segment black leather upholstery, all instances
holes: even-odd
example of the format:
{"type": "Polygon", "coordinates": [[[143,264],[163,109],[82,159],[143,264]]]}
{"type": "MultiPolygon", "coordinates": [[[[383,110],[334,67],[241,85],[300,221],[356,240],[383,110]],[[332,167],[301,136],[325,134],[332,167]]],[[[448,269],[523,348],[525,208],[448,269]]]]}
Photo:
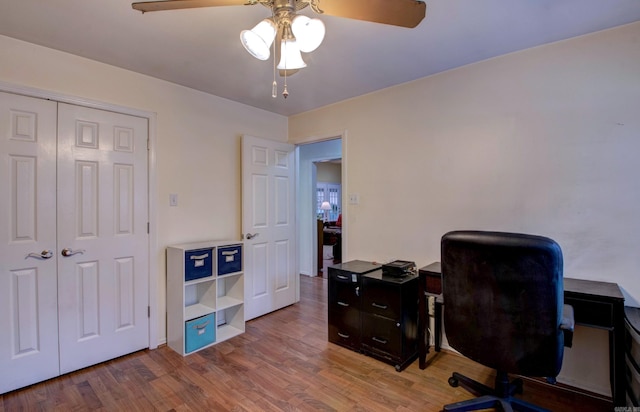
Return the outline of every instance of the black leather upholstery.
{"type": "MultiPolygon", "coordinates": [[[[445,331],[449,345],[465,356],[498,371],[497,385],[508,385],[507,373],[529,376],[556,377],[562,365],[564,339],[561,328],[563,309],[563,260],[560,246],[553,240],[539,236],[510,233],[470,231],[458,231],[445,234],[441,241],[445,331]]],[[[516,389],[511,387],[494,388],[492,395],[508,399],[516,389]]],[[[458,382],[460,374],[451,378],[458,382]]]]}

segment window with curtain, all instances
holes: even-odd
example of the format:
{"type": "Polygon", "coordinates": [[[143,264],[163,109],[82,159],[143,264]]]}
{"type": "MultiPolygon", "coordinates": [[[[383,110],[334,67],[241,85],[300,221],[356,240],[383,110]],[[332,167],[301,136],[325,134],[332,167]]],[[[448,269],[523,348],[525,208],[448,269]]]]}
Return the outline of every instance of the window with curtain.
{"type": "Polygon", "coordinates": [[[337,220],[341,212],[341,185],[339,184],[322,182],[317,182],[317,200],[316,209],[318,218],[323,220],[332,222],[337,220]],[[324,201],[330,202],[331,210],[322,210],[321,206],[324,201]]]}

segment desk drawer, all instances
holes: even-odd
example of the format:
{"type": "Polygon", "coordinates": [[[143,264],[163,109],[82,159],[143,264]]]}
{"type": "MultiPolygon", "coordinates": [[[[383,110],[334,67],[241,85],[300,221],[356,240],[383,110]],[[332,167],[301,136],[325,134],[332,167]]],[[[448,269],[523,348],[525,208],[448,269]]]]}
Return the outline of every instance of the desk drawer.
{"type": "Polygon", "coordinates": [[[330,324],[339,325],[350,328],[360,330],[361,326],[361,312],[356,309],[348,307],[344,307],[334,304],[329,308],[328,317],[328,321],[330,324]]]}
{"type": "Polygon", "coordinates": [[[434,263],[419,269],[419,273],[425,284],[425,291],[428,293],[435,294],[437,295],[442,294],[442,283],[441,266],[440,262],[434,262],[434,263]]]}
{"type": "Polygon", "coordinates": [[[402,329],[400,324],[394,320],[370,314],[362,313],[362,320],[363,325],[362,336],[362,344],[371,347],[390,355],[391,358],[400,359],[402,356],[402,329]]]}
{"type": "Polygon", "coordinates": [[[402,315],[402,297],[400,289],[395,287],[371,280],[365,277],[363,283],[364,295],[362,299],[362,305],[361,309],[369,313],[374,314],[394,320],[400,320],[402,315]]]}
{"type": "Polygon", "coordinates": [[[360,324],[360,315],[359,311],[350,310],[340,311],[329,310],[328,333],[328,341],[334,343],[348,347],[359,352],[361,343],[360,324]]]}
{"type": "Polygon", "coordinates": [[[565,296],[564,303],[574,306],[575,323],[595,327],[610,329],[614,327],[613,312],[613,303],[601,302],[590,300],[565,296]]]}
{"type": "Polygon", "coordinates": [[[361,300],[360,279],[359,275],[351,274],[340,272],[335,272],[330,275],[329,286],[329,301],[330,305],[339,302],[342,306],[346,305],[359,310],[361,300]]]}

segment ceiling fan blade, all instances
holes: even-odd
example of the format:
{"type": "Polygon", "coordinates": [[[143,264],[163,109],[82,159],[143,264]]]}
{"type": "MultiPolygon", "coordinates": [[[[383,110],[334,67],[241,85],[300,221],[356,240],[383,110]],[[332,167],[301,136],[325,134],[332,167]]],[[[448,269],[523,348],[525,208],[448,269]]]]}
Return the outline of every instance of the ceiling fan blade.
{"type": "Polygon", "coordinates": [[[181,9],[207,7],[244,5],[249,3],[247,0],[162,0],[160,1],[156,1],[136,2],[131,5],[133,9],[145,12],[181,9]]]}
{"type": "Polygon", "coordinates": [[[414,0],[318,0],[318,7],[327,15],[342,17],[392,25],[410,28],[416,27],[426,15],[426,3],[414,0]]]}

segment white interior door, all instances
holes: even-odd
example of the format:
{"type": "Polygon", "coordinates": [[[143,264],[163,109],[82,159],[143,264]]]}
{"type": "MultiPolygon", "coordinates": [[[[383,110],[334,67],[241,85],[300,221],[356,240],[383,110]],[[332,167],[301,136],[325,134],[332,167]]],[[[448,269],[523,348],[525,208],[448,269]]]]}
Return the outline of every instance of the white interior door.
{"type": "Polygon", "coordinates": [[[0,318],[0,394],[38,381],[47,379],[58,375],[58,349],[56,251],[56,103],[49,101],[0,92],[0,318]]]}
{"type": "Polygon", "coordinates": [[[58,127],[58,280],[60,344],[60,371],[64,373],[148,347],[148,312],[147,153],[147,120],[132,116],[60,103],[58,127]]]}
{"type": "Polygon", "coordinates": [[[149,346],[147,146],[148,130],[146,119],[0,92],[0,278],[0,394],[9,391],[144,348],[149,346]]]}
{"type": "Polygon", "coordinates": [[[245,319],[248,320],[295,303],[298,295],[297,291],[295,229],[295,212],[294,145],[247,136],[242,138],[242,222],[244,237],[245,293],[245,319]]]}

